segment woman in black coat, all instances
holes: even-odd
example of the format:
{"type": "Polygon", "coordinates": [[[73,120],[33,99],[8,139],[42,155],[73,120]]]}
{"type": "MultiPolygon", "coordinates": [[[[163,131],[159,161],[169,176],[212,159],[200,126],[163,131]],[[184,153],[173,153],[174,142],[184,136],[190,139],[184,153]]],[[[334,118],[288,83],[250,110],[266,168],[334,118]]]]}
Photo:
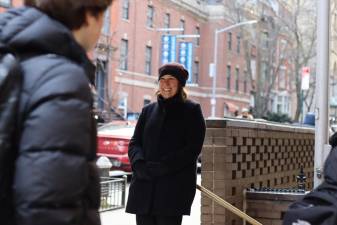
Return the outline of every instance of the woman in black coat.
{"type": "Polygon", "coordinates": [[[189,215],[196,189],[196,162],[202,148],[205,134],[205,124],[200,105],[189,100],[184,89],[188,76],[188,72],[182,65],[175,63],[170,63],[162,66],[159,70],[159,89],[157,93],[157,102],[148,105],[144,107],[140,116],[133,136],[129,145],[129,156],[133,171],[133,175],[130,186],[126,212],[136,214],[137,225],[177,225],[181,224],[183,215],[189,215]]]}

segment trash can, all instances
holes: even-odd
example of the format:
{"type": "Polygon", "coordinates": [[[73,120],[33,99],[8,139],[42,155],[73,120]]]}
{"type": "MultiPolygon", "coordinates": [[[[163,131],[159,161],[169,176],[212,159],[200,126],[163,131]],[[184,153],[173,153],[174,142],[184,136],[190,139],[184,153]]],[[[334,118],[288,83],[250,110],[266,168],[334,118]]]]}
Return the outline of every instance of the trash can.
{"type": "Polygon", "coordinates": [[[101,177],[109,177],[109,173],[110,169],[112,166],[112,164],[108,158],[104,156],[100,156],[96,162],[96,164],[99,170],[100,176],[101,177]]]}
{"type": "Polygon", "coordinates": [[[303,124],[313,126],[315,126],[315,114],[311,112],[310,112],[305,115],[303,124]]]}

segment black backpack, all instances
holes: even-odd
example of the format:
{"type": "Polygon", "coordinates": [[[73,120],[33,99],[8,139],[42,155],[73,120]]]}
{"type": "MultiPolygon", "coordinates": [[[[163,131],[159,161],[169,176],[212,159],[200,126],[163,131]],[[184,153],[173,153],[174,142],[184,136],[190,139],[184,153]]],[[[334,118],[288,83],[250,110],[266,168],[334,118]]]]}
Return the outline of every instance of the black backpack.
{"type": "Polygon", "coordinates": [[[4,44],[0,43],[0,218],[1,224],[15,224],[11,221],[13,218],[13,212],[12,189],[15,160],[17,153],[18,143],[17,143],[19,131],[18,126],[19,116],[18,118],[20,94],[22,83],[22,73],[19,61],[14,52],[9,49],[4,44]]]}

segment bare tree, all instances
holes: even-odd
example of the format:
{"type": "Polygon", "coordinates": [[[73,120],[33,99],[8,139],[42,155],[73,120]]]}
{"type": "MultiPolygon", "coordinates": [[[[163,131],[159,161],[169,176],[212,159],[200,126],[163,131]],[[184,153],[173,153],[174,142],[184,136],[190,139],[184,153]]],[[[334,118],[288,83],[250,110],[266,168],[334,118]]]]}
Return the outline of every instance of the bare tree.
{"type": "Polygon", "coordinates": [[[301,86],[302,86],[301,71],[304,66],[309,66],[310,63],[312,75],[315,70],[314,58],[316,54],[315,48],[316,38],[316,19],[315,2],[306,0],[292,0],[288,2],[288,10],[292,16],[292,20],[287,20],[282,17],[279,18],[289,32],[292,38],[292,45],[291,50],[290,59],[294,66],[292,71],[292,79],[295,84],[295,89],[297,101],[296,110],[294,120],[298,121],[301,114],[303,101],[307,107],[311,107],[313,100],[314,91],[315,87],[314,82],[311,83],[311,89],[307,91],[302,91],[301,86]]]}
{"type": "MultiPolygon", "coordinates": [[[[243,42],[247,72],[252,85],[252,92],[255,102],[255,112],[258,117],[264,116],[269,109],[275,88],[275,84],[280,73],[280,68],[286,64],[291,80],[289,83],[296,93],[297,102],[296,107],[295,120],[298,121],[301,111],[301,103],[304,102],[307,107],[311,107],[313,100],[314,89],[315,85],[312,81],[310,91],[302,92],[301,87],[301,69],[305,66],[312,62],[315,55],[315,44],[316,40],[315,25],[316,17],[314,5],[315,1],[301,0],[242,0],[238,1],[225,1],[224,4],[226,9],[225,18],[234,23],[239,22],[248,18],[258,18],[260,21],[257,26],[257,30],[255,34],[247,32],[247,29],[241,28],[241,32],[244,37],[243,42]]],[[[314,71],[315,65],[311,63],[311,71],[314,71]]]]}
{"type": "Polygon", "coordinates": [[[236,23],[254,18],[259,20],[255,33],[249,32],[249,30],[242,27],[240,31],[242,38],[244,49],[244,55],[246,63],[247,74],[252,85],[252,89],[251,92],[254,97],[254,101],[255,105],[254,109],[256,117],[263,117],[270,109],[276,82],[281,68],[284,64],[287,57],[284,51],[280,53],[279,42],[281,37],[285,36],[277,15],[277,7],[267,1],[262,1],[243,0],[239,1],[225,1],[224,4],[226,9],[225,18],[232,23],[236,23]],[[284,55],[282,58],[280,54],[284,55]]]}

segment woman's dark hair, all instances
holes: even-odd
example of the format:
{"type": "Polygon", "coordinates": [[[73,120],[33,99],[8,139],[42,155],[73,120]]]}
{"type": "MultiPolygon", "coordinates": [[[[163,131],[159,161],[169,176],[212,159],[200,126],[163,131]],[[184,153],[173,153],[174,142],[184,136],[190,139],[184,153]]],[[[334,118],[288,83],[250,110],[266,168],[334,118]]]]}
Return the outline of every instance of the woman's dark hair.
{"type": "Polygon", "coordinates": [[[57,20],[62,23],[71,30],[76,30],[83,26],[86,22],[86,12],[90,13],[96,17],[107,9],[113,0],[24,0],[24,5],[34,7],[45,13],[49,16],[57,20]]]}

